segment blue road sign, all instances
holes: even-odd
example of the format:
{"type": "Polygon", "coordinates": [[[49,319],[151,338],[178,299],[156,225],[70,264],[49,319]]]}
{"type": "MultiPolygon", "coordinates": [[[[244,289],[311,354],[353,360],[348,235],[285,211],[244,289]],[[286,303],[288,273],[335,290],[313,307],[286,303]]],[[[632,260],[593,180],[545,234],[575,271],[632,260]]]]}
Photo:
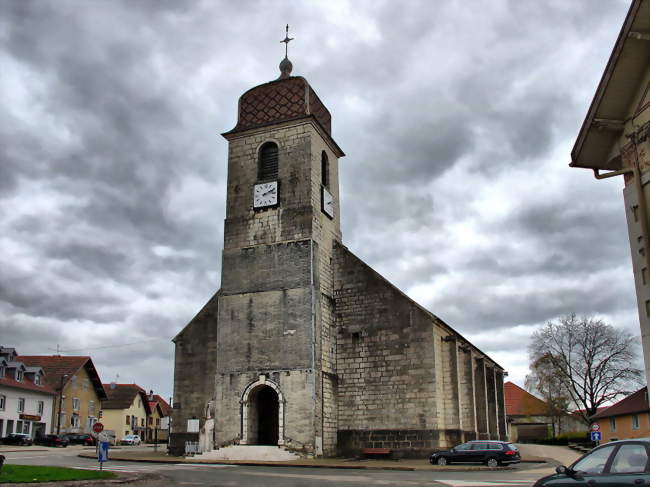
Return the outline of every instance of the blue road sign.
{"type": "Polygon", "coordinates": [[[101,442],[99,443],[98,454],[98,461],[101,463],[108,461],[109,442],[101,442]]]}
{"type": "Polygon", "coordinates": [[[594,441],[601,441],[602,439],[602,433],[599,431],[592,431],[591,434],[591,440],[594,441]]]}

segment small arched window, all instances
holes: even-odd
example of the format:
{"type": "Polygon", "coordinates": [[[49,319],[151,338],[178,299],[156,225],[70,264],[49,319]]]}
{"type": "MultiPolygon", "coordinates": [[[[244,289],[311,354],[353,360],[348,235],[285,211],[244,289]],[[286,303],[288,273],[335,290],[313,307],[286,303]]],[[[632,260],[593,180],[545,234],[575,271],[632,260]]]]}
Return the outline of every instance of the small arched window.
{"type": "Polygon", "coordinates": [[[329,180],[330,182],[329,173],[329,166],[328,157],[325,151],[322,151],[321,158],[321,183],[324,187],[329,188],[329,180]]]}
{"type": "Polygon", "coordinates": [[[278,146],[273,142],[267,142],[260,148],[259,155],[258,178],[260,180],[270,180],[277,179],[278,175],[278,146]]]}

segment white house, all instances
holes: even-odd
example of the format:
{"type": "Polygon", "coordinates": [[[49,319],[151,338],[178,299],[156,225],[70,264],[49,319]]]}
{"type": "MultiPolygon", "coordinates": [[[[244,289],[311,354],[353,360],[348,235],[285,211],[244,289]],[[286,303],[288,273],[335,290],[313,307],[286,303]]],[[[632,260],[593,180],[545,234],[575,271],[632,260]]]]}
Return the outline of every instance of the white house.
{"type": "Polygon", "coordinates": [[[16,360],[17,354],[14,348],[0,347],[0,438],[13,433],[28,433],[32,438],[49,433],[52,427],[53,404],[56,397],[56,392],[46,384],[44,378],[45,374],[42,368],[27,366],[21,362],[16,360]]]}

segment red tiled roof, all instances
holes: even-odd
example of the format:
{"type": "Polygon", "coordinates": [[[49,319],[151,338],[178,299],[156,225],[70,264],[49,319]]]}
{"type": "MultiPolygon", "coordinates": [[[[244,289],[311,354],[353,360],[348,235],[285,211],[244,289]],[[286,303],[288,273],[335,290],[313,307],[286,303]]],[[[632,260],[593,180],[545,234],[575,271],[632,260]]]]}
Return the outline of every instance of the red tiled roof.
{"type": "Polygon", "coordinates": [[[107,399],[102,402],[102,409],[127,409],[132,405],[135,398],[139,393],[143,401],[143,404],[147,413],[150,414],[149,405],[145,390],[136,384],[123,384],[112,383],[108,384],[104,384],[104,388],[107,394],[107,399]]]}
{"type": "MultiPolygon", "coordinates": [[[[583,409],[579,409],[575,410],[571,413],[572,415],[582,419],[582,414],[586,411],[583,409]]],[[[597,408],[596,413],[597,414],[599,414],[603,412],[609,408],[609,406],[602,406],[597,408]]]]}
{"type": "Polygon", "coordinates": [[[161,396],[157,395],[154,396],[158,402],[160,406],[164,416],[171,416],[172,412],[172,408],[171,407],[161,396]]]}
{"type": "Polygon", "coordinates": [[[60,390],[63,380],[63,385],[67,384],[68,380],[83,367],[85,367],[90,376],[92,382],[97,394],[100,399],[104,399],[106,395],[101,383],[99,376],[90,357],[88,356],[65,356],[55,355],[53,356],[18,356],[16,360],[20,361],[29,366],[40,366],[45,372],[45,381],[55,390],[60,390]]]}
{"type": "Polygon", "coordinates": [[[526,416],[539,415],[543,416],[548,414],[548,404],[544,401],[536,397],[512,382],[508,381],[504,385],[505,407],[507,416],[526,416]]]}
{"type": "Polygon", "coordinates": [[[162,397],[158,395],[153,395],[153,401],[148,402],[150,410],[153,411],[157,406],[160,410],[161,416],[165,417],[171,415],[172,409],[166,401],[162,397]]]}
{"type": "Polygon", "coordinates": [[[611,406],[609,406],[604,412],[599,412],[592,417],[592,419],[596,419],[648,411],[650,410],[650,405],[648,399],[647,387],[644,387],[611,406]]]}
{"type": "Polygon", "coordinates": [[[46,383],[42,385],[37,385],[29,379],[30,378],[25,377],[22,382],[17,381],[12,377],[6,376],[1,378],[0,379],[0,387],[9,387],[18,389],[38,392],[50,395],[57,395],[56,391],[52,388],[46,383]]]}

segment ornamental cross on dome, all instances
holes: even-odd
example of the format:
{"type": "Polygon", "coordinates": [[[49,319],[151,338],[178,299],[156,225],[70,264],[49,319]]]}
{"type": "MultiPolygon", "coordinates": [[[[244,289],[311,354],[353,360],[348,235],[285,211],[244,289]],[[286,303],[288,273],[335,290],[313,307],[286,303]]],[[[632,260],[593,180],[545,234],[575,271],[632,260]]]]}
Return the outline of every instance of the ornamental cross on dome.
{"type": "Polygon", "coordinates": [[[289,27],[287,23],[286,30],[285,39],[279,42],[285,43],[285,58],[281,62],[279,66],[281,72],[280,79],[289,78],[293,67],[287,56],[288,56],[288,43],[294,39],[288,37],[288,31],[289,27]]]}
{"type": "Polygon", "coordinates": [[[289,26],[287,23],[286,28],[285,40],[284,38],[281,42],[281,43],[285,43],[285,58],[289,57],[288,56],[288,43],[293,40],[295,39],[293,38],[289,38],[288,36],[288,32],[289,26]]]}

